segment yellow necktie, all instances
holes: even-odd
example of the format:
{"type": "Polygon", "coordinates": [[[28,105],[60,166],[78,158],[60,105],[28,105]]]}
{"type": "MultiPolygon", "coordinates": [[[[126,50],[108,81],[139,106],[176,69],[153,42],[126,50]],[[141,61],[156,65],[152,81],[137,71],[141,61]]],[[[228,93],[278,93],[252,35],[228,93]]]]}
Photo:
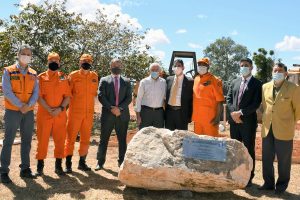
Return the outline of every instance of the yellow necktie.
{"type": "Polygon", "coordinates": [[[170,103],[171,106],[175,106],[176,104],[176,99],[178,88],[178,78],[175,78],[175,83],[174,83],[172,88],[171,88],[170,103]]]}

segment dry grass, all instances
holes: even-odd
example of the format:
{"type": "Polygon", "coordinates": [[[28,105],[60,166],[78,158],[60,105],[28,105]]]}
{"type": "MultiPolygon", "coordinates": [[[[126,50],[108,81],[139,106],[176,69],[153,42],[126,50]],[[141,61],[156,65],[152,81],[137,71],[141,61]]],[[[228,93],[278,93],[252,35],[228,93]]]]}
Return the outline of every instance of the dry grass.
{"type": "MultiPolygon", "coordinates": [[[[10,175],[14,183],[7,185],[0,184],[0,199],[86,199],[122,199],[126,200],[137,199],[169,200],[178,199],[220,199],[224,200],[235,199],[300,199],[300,165],[292,165],[292,175],[290,184],[286,194],[279,197],[274,195],[274,192],[262,192],[257,190],[256,187],[262,184],[261,169],[261,162],[257,161],[256,176],[254,179],[254,186],[245,190],[236,190],[232,192],[220,193],[198,193],[175,191],[149,191],[141,189],[128,188],[118,181],[117,152],[117,148],[112,146],[108,148],[107,161],[105,165],[105,169],[97,172],[94,171],[87,173],[82,172],[76,169],[78,161],[77,151],[75,154],[73,164],[73,174],[62,177],[58,177],[54,172],[53,143],[50,142],[48,158],[45,161],[45,175],[34,180],[22,179],[19,176],[19,170],[18,166],[20,162],[19,152],[20,150],[20,144],[13,147],[11,170],[10,175]]],[[[87,161],[88,165],[95,167],[96,163],[97,142],[92,142],[87,161]]],[[[32,169],[36,171],[36,162],[34,158],[36,149],[36,140],[34,140],[32,146],[32,169]]],[[[93,138],[98,141],[98,137],[93,138]]],[[[78,143],[75,145],[77,150],[78,143]]]]}

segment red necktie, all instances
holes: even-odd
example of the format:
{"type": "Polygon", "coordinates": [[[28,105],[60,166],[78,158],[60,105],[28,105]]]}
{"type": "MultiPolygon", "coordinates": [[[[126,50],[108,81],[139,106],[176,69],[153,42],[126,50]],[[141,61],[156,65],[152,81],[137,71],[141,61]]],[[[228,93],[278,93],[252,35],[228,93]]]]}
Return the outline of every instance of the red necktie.
{"type": "Polygon", "coordinates": [[[115,106],[118,106],[119,100],[119,91],[118,93],[119,83],[118,78],[116,75],[114,78],[114,84],[115,98],[116,96],[115,101],[115,106]]]}

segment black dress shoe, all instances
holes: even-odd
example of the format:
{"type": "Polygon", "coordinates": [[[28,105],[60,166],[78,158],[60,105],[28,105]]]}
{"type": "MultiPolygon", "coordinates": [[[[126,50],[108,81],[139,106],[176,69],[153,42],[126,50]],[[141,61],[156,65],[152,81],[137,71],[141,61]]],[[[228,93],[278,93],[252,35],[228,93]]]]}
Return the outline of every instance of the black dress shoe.
{"type": "Polygon", "coordinates": [[[104,169],[103,166],[104,165],[98,164],[97,165],[95,169],[95,171],[98,171],[104,169]]]}
{"type": "Polygon", "coordinates": [[[29,168],[25,169],[24,169],[20,171],[20,177],[25,178],[29,178],[33,179],[36,178],[36,174],[32,173],[31,169],[29,168]]]}
{"type": "Polygon", "coordinates": [[[258,190],[274,190],[275,189],[274,186],[263,185],[259,187],[258,186],[258,190]]]}
{"type": "Polygon", "coordinates": [[[12,181],[8,175],[8,173],[1,173],[1,182],[7,184],[12,182],[12,181]]]}

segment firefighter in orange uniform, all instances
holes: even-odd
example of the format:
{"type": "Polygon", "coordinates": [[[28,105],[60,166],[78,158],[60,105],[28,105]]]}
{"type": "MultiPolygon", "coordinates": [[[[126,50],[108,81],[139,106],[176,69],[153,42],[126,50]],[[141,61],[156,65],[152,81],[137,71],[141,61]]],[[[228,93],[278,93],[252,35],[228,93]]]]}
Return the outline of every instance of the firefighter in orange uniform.
{"type": "Polygon", "coordinates": [[[91,65],[93,61],[92,56],[88,54],[83,54],[80,58],[79,65],[80,69],[73,72],[69,75],[69,80],[72,96],[70,101],[70,105],[68,111],[67,134],[65,149],[66,162],[66,166],[65,173],[72,173],[72,157],[75,143],[78,132],[80,132],[80,141],[79,154],[80,158],[79,162],[78,169],[85,171],[89,171],[92,169],[86,165],[86,158],[88,151],[90,141],[91,131],[93,125],[94,103],[95,97],[97,96],[98,82],[98,76],[96,72],[90,71],[91,65]]]}
{"type": "Polygon", "coordinates": [[[222,81],[213,75],[208,71],[210,63],[209,58],[203,58],[198,60],[198,65],[197,69],[198,75],[195,77],[193,91],[193,110],[192,119],[194,122],[194,132],[197,134],[201,134],[205,135],[214,136],[214,137],[218,136],[218,127],[220,120],[221,113],[222,107],[222,103],[224,99],[222,87],[222,81]]]}
{"type": "Polygon", "coordinates": [[[37,169],[37,175],[43,175],[44,161],[47,155],[49,139],[51,133],[53,138],[55,146],[54,153],[54,157],[56,158],[55,167],[55,173],[59,175],[64,175],[64,172],[62,168],[62,158],[64,158],[64,147],[67,130],[66,129],[67,116],[66,113],[66,107],[70,100],[71,94],[68,80],[64,73],[59,71],[60,67],[60,56],[56,53],[50,53],[48,56],[48,70],[44,72],[39,75],[39,84],[40,90],[38,102],[37,121],[37,134],[38,144],[36,158],[38,160],[37,169]]]}

